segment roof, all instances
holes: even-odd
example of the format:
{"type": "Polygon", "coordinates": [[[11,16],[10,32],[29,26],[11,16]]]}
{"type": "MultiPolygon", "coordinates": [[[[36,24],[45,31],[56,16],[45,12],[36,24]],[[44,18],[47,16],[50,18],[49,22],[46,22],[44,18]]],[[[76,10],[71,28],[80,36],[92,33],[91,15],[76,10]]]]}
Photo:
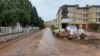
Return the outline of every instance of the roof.
{"type": "Polygon", "coordinates": [[[57,14],[58,16],[58,13],[61,11],[59,10],[64,10],[68,8],[69,7],[78,7],[80,5],[68,5],[64,4],[66,5],[61,6],[58,11],[57,14]]]}
{"type": "Polygon", "coordinates": [[[100,9],[100,5],[93,5],[91,7],[90,5],[90,9],[92,7],[99,7],[100,9]]]}
{"type": "Polygon", "coordinates": [[[75,4],[77,5],[67,5],[67,7],[79,7],[79,5],[75,4]]]}
{"type": "Polygon", "coordinates": [[[78,4],[74,5],[70,5],[64,4],[66,5],[61,6],[58,11],[57,14],[58,16],[58,12],[59,14],[60,10],[67,9],[69,7],[77,7],[79,9],[88,9],[94,7],[100,8],[100,5],[94,5],[90,6],[88,5],[85,7],[80,7],[78,4]]]}

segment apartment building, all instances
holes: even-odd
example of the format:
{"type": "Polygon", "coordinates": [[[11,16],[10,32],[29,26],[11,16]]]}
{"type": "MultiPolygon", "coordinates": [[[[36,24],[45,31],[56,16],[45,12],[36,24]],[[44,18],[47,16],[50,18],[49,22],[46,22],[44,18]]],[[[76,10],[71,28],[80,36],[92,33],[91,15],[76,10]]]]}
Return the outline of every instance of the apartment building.
{"type": "Polygon", "coordinates": [[[79,28],[87,29],[88,28],[88,24],[91,23],[93,23],[100,24],[100,5],[96,5],[88,6],[88,5],[85,7],[81,7],[78,5],[64,5],[60,7],[57,14],[57,26],[59,29],[64,28],[69,24],[74,25],[75,25],[79,28]]]}
{"type": "Polygon", "coordinates": [[[55,18],[54,20],[48,21],[47,21],[44,23],[45,27],[49,27],[53,25],[55,27],[57,27],[57,22],[55,18]]]}

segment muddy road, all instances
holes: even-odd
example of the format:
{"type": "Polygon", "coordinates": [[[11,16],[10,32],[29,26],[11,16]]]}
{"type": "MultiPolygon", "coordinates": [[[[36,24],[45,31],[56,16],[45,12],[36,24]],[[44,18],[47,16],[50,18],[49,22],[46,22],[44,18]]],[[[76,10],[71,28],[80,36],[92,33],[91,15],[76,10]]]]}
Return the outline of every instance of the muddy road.
{"type": "Polygon", "coordinates": [[[25,38],[14,43],[8,46],[1,49],[0,50],[0,56],[100,56],[100,49],[97,49],[93,46],[81,45],[83,44],[75,43],[73,42],[68,40],[55,38],[52,34],[50,28],[47,28],[43,30],[30,35],[29,37],[25,38]]]}

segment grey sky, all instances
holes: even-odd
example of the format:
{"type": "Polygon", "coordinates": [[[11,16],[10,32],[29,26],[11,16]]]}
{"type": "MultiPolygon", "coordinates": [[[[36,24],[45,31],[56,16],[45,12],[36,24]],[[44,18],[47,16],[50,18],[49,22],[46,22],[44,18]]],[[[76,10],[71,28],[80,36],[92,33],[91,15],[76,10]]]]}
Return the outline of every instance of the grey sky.
{"type": "Polygon", "coordinates": [[[72,5],[79,4],[81,6],[86,6],[87,4],[92,5],[100,5],[100,0],[31,0],[32,4],[36,7],[39,15],[41,17],[46,21],[52,20],[56,18],[56,14],[60,6],[64,5],[65,4],[72,5]]]}

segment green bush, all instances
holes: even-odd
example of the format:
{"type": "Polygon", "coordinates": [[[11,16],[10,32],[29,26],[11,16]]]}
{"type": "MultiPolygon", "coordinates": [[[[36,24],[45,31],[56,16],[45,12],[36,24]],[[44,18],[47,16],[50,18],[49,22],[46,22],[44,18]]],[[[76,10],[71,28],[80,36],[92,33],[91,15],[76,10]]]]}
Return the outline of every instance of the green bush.
{"type": "Polygon", "coordinates": [[[95,23],[90,23],[89,25],[89,29],[95,31],[97,31],[98,27],[99,26],[95,23]]]}

